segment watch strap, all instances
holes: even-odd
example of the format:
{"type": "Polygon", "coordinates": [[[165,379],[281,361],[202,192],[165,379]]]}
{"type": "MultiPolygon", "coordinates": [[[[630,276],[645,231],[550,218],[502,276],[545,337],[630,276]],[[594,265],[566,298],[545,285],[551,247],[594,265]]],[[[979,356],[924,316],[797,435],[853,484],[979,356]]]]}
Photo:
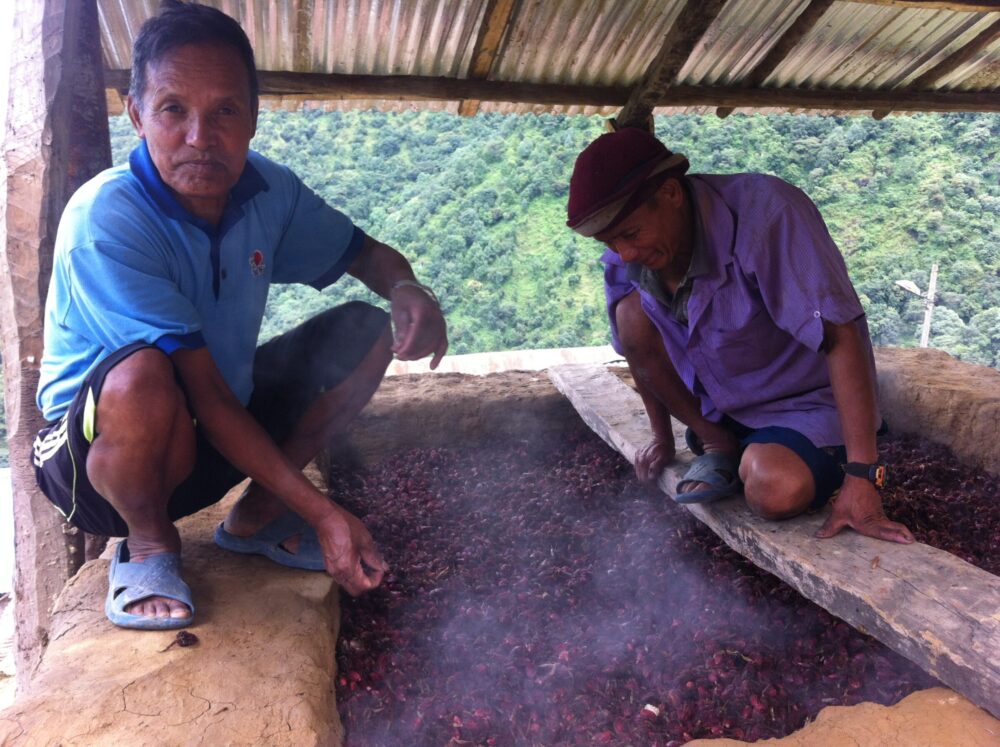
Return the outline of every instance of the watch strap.
{"type": "Polygon", "coordinates": [[[874,484],[876,488],[882,489],[886,484],[887,478],[887,465],[883,463],[876,463],[872,464],[855,462],[849,462],[841,465],[841,467],[846,474],[868,480],[874,484]]]}

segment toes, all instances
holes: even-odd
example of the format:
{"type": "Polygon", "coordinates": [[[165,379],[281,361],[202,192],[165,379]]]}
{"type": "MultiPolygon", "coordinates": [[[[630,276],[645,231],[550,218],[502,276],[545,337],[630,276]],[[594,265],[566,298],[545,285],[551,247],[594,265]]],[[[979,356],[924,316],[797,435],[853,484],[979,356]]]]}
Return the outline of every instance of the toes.
{"type": "Polygon", "coordinates": [[[171,609],[170,618],[187,618],[191,616],[190,610],[185,605],[178,603],[179,606],[175,607],[171,609]]]}
{"type": "Polygon", "coordinates": [[[701,490],[709,489],[711,487],[708,483],[698,482],[694,482],[684,486],[684,487],[681,491],[682,494],[696,491],[701,490]]]}
{"type": "Polygon", "coordinates": [[[133,615],[157,618],[186,618],[191,616],[189,608],[177,600],[160,597],[151,597],[134,603],[125,608],[125,612],[133,615]]]}

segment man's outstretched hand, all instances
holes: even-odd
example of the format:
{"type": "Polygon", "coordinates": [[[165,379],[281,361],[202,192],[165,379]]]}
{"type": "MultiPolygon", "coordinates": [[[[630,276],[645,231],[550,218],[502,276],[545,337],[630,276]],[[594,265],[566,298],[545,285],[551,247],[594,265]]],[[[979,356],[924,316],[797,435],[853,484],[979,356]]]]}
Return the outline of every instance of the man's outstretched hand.
{"type": "Polygon", "coordinates": [[[379,586],[388,567],[377,548],[368,530],[359,519],[343,509],[337,507],[315,527],[324,556],[327,571],[342,588],[353,597],[379,586]]]}
{"type": "Polygon", "coordinates": [[[394,330],[394,338],[392,352],[401,360],[417,360],[431,354],[430,368],[435,370],[448,349],[447,327],[439,305],[423,291],[411,286],[401,286],[392,292],[391,314],[394,330]]]}
{"type": "Polygon", "coordinates": [[[675,445],[672,436],[668,439],[662,439],[656,438],[651,442],[637,451],[635,459],[635,469],[637,477],[643,483],[655,483],[665,467],[675,459],[675,445]]]}
{"type": "Polygon", "coordinates": [[[847,526],[862,534],[873,538],[905,544],[909,544],[915,541],[913,536],[905,525],[889,520],[883,511],[881,498],[874,485],[866,480],[846,476],[839,495],[832,504],[832,512],[815,536],[821,538],[833,537],[847,526]]]}

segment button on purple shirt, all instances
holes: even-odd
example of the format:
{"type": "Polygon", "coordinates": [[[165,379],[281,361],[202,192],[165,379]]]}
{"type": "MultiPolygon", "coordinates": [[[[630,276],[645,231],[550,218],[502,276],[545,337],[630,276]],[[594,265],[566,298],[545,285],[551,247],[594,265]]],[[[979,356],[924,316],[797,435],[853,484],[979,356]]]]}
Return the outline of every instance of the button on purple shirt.
{"type": "Polygon", "coordinates": [[[750,427],[782,426],[800,431],[818,447],[843,444],[842,430],[830,383],[825,355],[819,351],[823,338],[823,320],[841,324],[853,321],[858,325],[874,377],[874,360],[864,313],[841,256],[814,204],[801,190],[777,178],[758,174],[687,176],[700,221],[700,243],[708,270],[694,279],[686,326],[676,320],[669,309],[627,277],[627,267],[611,249],[604,252],[606,297],[614,348],[621,352],[613,306],[629,292],[639,291],[643,308],[662,335],[665,347],[685,385],[700,399],[703,416],[716,422],[725,414],[750,427]]]}

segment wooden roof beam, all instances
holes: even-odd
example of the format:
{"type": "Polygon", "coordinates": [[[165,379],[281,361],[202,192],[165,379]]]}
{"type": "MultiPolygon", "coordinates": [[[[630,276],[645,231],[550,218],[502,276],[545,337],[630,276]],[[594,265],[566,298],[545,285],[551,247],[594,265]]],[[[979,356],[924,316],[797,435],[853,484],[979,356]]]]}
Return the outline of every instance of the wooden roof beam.
{"type": "MultiPolygon", "coordinates": [[[[490,0],[485,11],[484,21],[480,28],[467,78],[473,80],[486,80],[489,76],[498,53],[502,41],[510,25],[516,0],[490,0]]],[[[459,104],[459,115],[464,116],[473,116],[478,112],[480,101],[475,99],[464,99],[459,104]]]]}
{"type": "MultiPolygon", "coordinates": [[[[745,88],[758,88],[767,79],[787,56],[816,25],[835,0],[812,0],[796,18],[767,53],[764,58],[740,83],[745,88]]],[[[734,111],[732,107],[719,107],[715,113],[722,119],[734,111]]]]}
{"type": "Polygon", "coordinates": [[[634,89],[615,122],[616,127],[647,126],[654,107],[663,101],[667,91],[671,89],[677,76],[696,45],[717,17],[725,4],[725,0],[688,0],[668,32],[656,57],[648,67],[641,81],[634,89]]]}
{"type": "Polygon", "coordinates": [[[948,10],[959,12],[993,12],[1000,11],[1000,0],[846,0],[844,1],[861,4],[878,5],[912,9],[948,10]]]}
{"type": "MultiPolygon", "coordinates": [[[[984,48],[990,45],[1000,38],[1000,20],[998,20],[978,35],[970,42],[964,45],[954,53],[937,64],[912,81],[906,88],[913,90],[921,90],[930,89],[936,82],[967,62],[984,48]]],[[[881,109],[873,112],[874,119],[882,119],[890,113],[891,109],[881,109]]]]}
{"type": "MultiPolygon", "coordinates": [[[[261,71],[259,75],[261,96],[308,100],[382,99],[400,101],[450,101],[466,99],[561,106],[621,107],[630,99],[628,87],[516,83],[500,81],[480,81],[422,76],[378,76],[261,71]]],[[[992,91],[914,91],[909,89],[886,91],[795,89],[687,86],[669,88],[652,105],[661,107],[719,106],[805,110],[869,111],[883,109],[936,112],[962,111],[977,112],[1000,112],[1000,98],[992,91]]],[[[127,90],[129,71],[119,69],[105,71],[107,86],[123,93],[127,90]]]]}

